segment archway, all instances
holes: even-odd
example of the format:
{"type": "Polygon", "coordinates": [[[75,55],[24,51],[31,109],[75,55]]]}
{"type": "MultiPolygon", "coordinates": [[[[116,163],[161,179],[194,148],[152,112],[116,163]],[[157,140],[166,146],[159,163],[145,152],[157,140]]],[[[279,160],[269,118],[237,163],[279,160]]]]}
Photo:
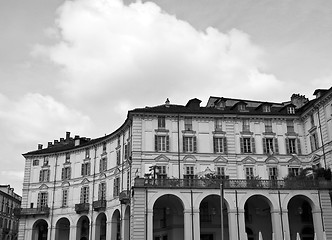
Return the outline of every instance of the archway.
{"type": "MultiPolygon", "coordinates": [[[[200,240],[212,240],[221,239],[221,207],[220,196],[216,195],[211,195],[204,198],[200,204],[200,240]]],[[[228,221],[227,206],[224,200],[223,209],[223,220],[224,240],[229,240],[229,226],[228,221]]]]}
{"type": "Polygon", "coordinates": [[[100,213],[97,218],[96,221],[95,238],[97,240],[105,240],[106,238],[106,227],[107,219],[105,213],[100,213]]]}
{"type": "Polygon", "coordinates": [[[263,239],[272,239],[272,231],[271,208],[271,204],[269,200],[265,197],[260,195],[254,195],[249,198],[246,202],[244,207],[245,209],[245,226],[248,237],[248,239],[253,240],[259,240],[259,232],[261,232],[263,239]]]}
{"type": "Polygon", "coordinates": [[[66,218],[62,218],[58,220],[56,224],[55,235],[55,240],[69,240],[70,234],[70,223],[68,219],[66,218]]]}
{"type": "Polygon", "coordinates": [[[153,211],[153,240],[171,240],[184,239],[184,210],[182,201],[177,197],[171,194],[167,194],[162,196],[158,198],[154,204],[153,211]]]}
{"type": "Polygon", "coordinates": [[[288,216],[291,240],[295,240],[296,238],[297,233],[300,233],[301,237],[302,240],[313,240],[314,238],[314,227],[312,213],[312,208],[309,201],[307,197],[300,195],[293,197],[289,202],[287,207],[288,209],[288,216]]]}
{"type": "Polygon", "coordinates": [[[90,225],[90,221],[88,217],[87,216],[83,216],[78,220],[77,225],[76,240],[87,240],[89,239],[90,225]]]}
{"type": "Polygon", "coordinates": [[[120,218],[120,214],[119,210],[115,210],[112,217],[111,226],[111,240],[117,240],[121,239],[121,227],[120,218]]]}
{"type": "Polygon", "coordinates": [[[38,220],[34,223],[32,233],[32,240],[47,240],[48,232],[48,224],[45,220],[41,219],[39,220],[38,220]]]}
{"type": "Polygon", "coordinates": [[[125,212],[123,221],[124,227],[124,237],[123,239],[125,240],[129,240],[130,238],[130,206],[127,206],[125,212]]]}

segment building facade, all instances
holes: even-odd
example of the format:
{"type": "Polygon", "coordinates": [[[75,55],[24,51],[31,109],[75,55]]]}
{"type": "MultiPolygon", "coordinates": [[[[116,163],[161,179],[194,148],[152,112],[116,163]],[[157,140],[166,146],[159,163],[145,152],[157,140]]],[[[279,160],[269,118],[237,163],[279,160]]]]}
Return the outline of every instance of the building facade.
{"type": "Polygon", "coordinates": [[[332,88],[315,90],[316,99],[310,100],[295,93],[288,102],[276,103],[217,97],[210,97],[205,107],[201,107],[199,99],[192,99],[184,106],[171,104],[168,100],[162,105],[130,110],[124,124],[111,134],[93,140],[76,136],[72,138],[68,131],[65,138],[48,143],[47,149],[39,145],[38,150],[25,153],[25,169],[22,207],[16,211],[20,218],[19,239],[78,239],[140,239],[144,240],[199,239],[205,240],[220,239],[231,240],[258,239],[261,234],[265,240],[280,239],[295,240],[298,233],[303,240],[313,240],[315,235],[320,239],[332,239],[332,213],[330,192],[331,183],[328,169],[332,164],[332,88]]]}
{"type": "Polygon", "coordinates": [[[3,240],[16,240],[18,236],[18,229],[19,221],[18,217],[14,215],[14,209],[16,208],[20,208],[21,202],[21,197],[15,193],[14,194],[14,189],[9,186],[11,185],[0,185],[0,239],[3,240]]]}

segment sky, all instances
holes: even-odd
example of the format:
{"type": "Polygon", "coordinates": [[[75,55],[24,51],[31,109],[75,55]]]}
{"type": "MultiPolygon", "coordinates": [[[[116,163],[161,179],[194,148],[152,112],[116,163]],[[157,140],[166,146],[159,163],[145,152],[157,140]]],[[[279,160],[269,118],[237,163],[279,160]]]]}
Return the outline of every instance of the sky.
{"type": "Polygon", "coordinates": [[[210,96],[215,96],[277,102],[289,101],[292,93],[300,93],[312,100],[314,90],[320,88],[330,88],[332,83],[332,1],[328,0],[162,0],[142,1],[128,0],[13,0],[0,2],[0,164],[0,184],[13,186],[16,193],[21,194],[25,161],[22,154],[36,149],[39,143],[47,147],[47,142],[64,137],[67,130],[73,135],[95,138],[112,132],[122,124],[130,109],[163,104],[168,97],[171,103],[185,105],[189,99],[199,98],[204,106],[210,96]]]}

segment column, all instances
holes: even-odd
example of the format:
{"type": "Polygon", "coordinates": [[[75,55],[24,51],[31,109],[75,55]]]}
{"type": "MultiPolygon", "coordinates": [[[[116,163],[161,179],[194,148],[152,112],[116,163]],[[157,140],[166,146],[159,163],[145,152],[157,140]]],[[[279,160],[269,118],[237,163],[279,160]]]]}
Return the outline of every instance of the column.
{"type": "Polygon", "coordinates": [[[153,209],[148,209],[147,212],[147,227],[146,225],[147,230],[146,235],[147,233],[147,240],[153,240],[153,209]]]}
{"type": "Polygon", "coordinates": [[[282,209],[282,219],[283,223],[284,235],[284,239],[286,240],[290,240],[290,233],[289,222],[288,213],[288,209],[282,209]]]}
{"type": "Polygon", "coordinates": [[[192,232],[193,228],[192,223],[192,218],[191,220],[192,214],[191,209],[185,209],[184,212],[184,240],[191,240],[193,239],[192,232]]]}
{"type": "Polygon", "coordinates": [[[193,214],[194,225],[193,223],[194,229],[194,238],[192,239],[196,240],[200,240],[200,213],[199,209],[195,209],[193,210],[194,216],[193,214]]]}
{"type": "Polygon", "coordinates": [[[323,229],[322,220],[321,211],[319,210],[315,210],[317,211],[312,211],[313,223],[314,227],[314,231],[317,235],[317,239],[323,239],[323,229]]]}
{"type": "Polygon", "coordinates": [[[112,221],[107,221],[106,224],[107,225],[106,230],[106,239],[112,239],[112,221]]]}
{"type": "Polygon", "coordinates": [[[91,232],[90,237],[91,235],[91,239],[89,240],[96,239],[96,231],[100,230],[98,229],[97,228],[97,224],[95,222],[91,223],[92,225],[91,232]]]}
{"type": "Polygon", "coordinates": [[[73,225],[70,225],[70,232],[69,237],[70,235],[70,240],[76,240],[77,236],[77,226],[75,225],[71,226],[73,225]]]}
{"type": "Polygon", "coordinates": [[[281,223],[281,212],[278,210],[273,210],[275,211],[271,211],[271,217],[272,227],[272,231],[274,234],[275,239],[284,239],[282,238],[283,234],[283,229],[281,223]]]}
{"type": "Polygon", "coordinates": [[[245,210],[243,209],[239,209],[238,212],[239,231],[239,235],[240,235],[239,239],[247,239],[247,234],[245,230],[246,226],[245,225],[245,210]]]}
{"type": "Polygon", "coordinates": [[[50,226],[48,232],[48,239],[53,240],[55,240],[55,234],[56,230],[55,226],[50,226]]]}
{"type": "Polygon", "coordinates": [[[237,235],[238,237],[237,221],[237,217],[236,213],[237,213],[236,209],[229,209],[228,213],[229,227],[229,240],[236,240],[238,239],[237,235]]]}

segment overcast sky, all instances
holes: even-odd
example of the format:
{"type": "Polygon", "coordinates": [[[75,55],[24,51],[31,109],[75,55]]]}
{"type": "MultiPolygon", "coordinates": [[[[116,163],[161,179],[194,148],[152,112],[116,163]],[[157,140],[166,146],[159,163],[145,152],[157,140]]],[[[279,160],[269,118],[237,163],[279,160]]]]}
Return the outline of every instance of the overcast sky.
{"type": "Polygon", "coordinates": [[[310,100],[315,89],[332,87],[332,1],[328,0],[172,0],[139,1],[103,0],[24,0],[0,1],[0,134],[0,184],[10,184],[20,195],[23,181],[24,159],[20,154],[37,149],[38,142],[46,146],[48,141],[65,137],[65,132],[93,138],[111,133],[122,124],[126,117],[127,111],[133,108],[163,104],[168,97],[173,104],[186,104],[189,99],[198,97],[205,106],[209,95],[277,102],[288,101],[293,93],[305,94],[310,100]]]}

